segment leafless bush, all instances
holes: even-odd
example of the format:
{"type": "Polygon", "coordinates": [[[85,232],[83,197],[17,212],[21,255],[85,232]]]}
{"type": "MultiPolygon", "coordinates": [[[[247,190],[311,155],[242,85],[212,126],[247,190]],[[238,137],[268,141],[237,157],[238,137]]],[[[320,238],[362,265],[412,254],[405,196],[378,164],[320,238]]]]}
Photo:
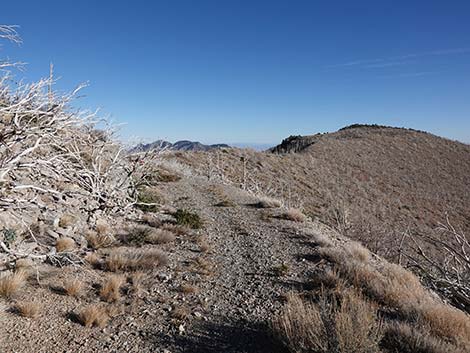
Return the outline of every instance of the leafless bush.
{"type": "MultiPolygon", "coordinates": [[[[48,212],[61,214],[64,208],[74,208],[78,215],[90,222],[94,221],[99,213],[101,217],[109,218],[118,214],[124,214],[130,207],[140,204],[138,186],[159,154],[155,152],[129,154],[116,137],[116,128],[93,112],[74,109],[71,104],[85,85],[81,85],[70,93],[62,94],[53,91],[54,80],[52,76],[30,84],[14,81],[6,74],[0,80],[0,211],[19,222],[24,229],[29,229],[28,220],[34,218],[29,215],[47,208],[48,212]]],[[[20,42],[19,37],[14,26],[0,26],[0,38],[20,42]]],[[[0,248],[10,256],[20,257],[25,255],[0,238],[0,248]]],[[[35,259],[46,260],[49,256],[47,247],[41,247],[35,259]]],[[[61,220],[58,225],[67,226],[71,224],[70,220],[61,220]]],[[[0,62],[0,69],[13,65],[0,62]]],[[[35,240],[33,232],[29,235],[35,240]]]]}
{"type": "Polygon", "coordinates": [[[427,285],[447,299],[455,306],[470,314],[470,239],[462,232],[453,227],[448,218],[446,224],[442,224],[435,232],[429,235],[417,234],[410,236],[412,242],[411,246],[412,250],[407,256],[409,263],[422,277],[426,285],[427,285]],[[441,249],[441,256],[433,256],[429,254],[426,249],[426,245],[441,249]]]}

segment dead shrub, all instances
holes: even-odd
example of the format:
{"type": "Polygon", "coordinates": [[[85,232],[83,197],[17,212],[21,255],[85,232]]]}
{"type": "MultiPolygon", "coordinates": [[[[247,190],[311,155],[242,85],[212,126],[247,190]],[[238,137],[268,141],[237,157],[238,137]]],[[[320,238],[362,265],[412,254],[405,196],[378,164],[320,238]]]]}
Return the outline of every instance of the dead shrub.
{"type": "Polygon", "coordinates": [[[12,297],[15,294],[25,285],[27,277],[27,273],[23,270],[19,270],[13,273],[5,275],[0,278],[0,296],[8,298],[12,297]]]}
{"type": "Polygon", "coordinates": [[[41,309],[41,304],[36,301],[24,301],[20,302],[17,302],[14,307],[15,311],[20,315],[24,317],[31,318],[36,318],[39,316],[41,309]]]}
{"type": "Polygon", "coordinates": [[[144,250],[138,249],[127,249],[119,248],[111,251],[105,261],[106,267],[108,270],[113,272],[129,270],[130,271],[150,269],[166,265],[168,261],[167,256],[159,250],[155,249],[148,249],[144,250]]]}
{"type": "Polygon", "coordinates": [[[303,222],[306,220],[306,216],[299,210],[294,208],[290,208],[281,214],[279,217],[282,219],[288,220],[296,222],[303,222]]]}
{"type": "Polygon", "coordinates": [[[100,290],[100,295],[101,299],[107,302],[115,302],[119,300],[121,296],[120,293],[120,289],[124,282],[125,282],[125,278],[121,275],[110,275],[106,280],[102,286],[100,290]]]}
{"type": "Polygon", "coordinates": [[[86,327],[90,328],[91,327],[96,326],[101,328],[105,326],[108,322],[109,318],[107,311],[102,305],[95,304],[91,304],[84,308],[78,313],[77,317],[80,323],[86,327]]]}
{"type": "Polygon", "coordinates": [[[75,241],[71,238],[67,237],[61,237],[56,240],[56,245],[55,245],[57,252],[65,252],[70,251],[74,249],[76,245],[75,241]]]}

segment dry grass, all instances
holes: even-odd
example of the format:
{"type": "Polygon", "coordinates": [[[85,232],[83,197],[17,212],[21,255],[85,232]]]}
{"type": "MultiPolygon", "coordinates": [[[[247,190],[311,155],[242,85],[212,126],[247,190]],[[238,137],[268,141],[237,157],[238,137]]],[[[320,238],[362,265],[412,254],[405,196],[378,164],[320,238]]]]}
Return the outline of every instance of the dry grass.
{"type": "Polygon", "coordinates": [[[273,320],[272,325],[274,331],[280,338],[283,343],[293,352],[326,352],[328,348],[328,333],[322,319],[322,315],[318,306],[303,300],[296,294],[289,294],[287,297],[287,303],[280,314],[273,320]]]}
{"type": "Polygon", "coordinates": [[[211,245],[208,242],[206,237],[202,236],[198,238],[197,243],[201,252],[206,253],[211,251],[212,249],[211,245]]]}
{"type": "Polygon", "coordinates": [[[153,244],[164,244],[172,242],[176,239],[175,235],[171,231],[163,229],[156,229],[149,233],[146,238],[146,242],[153,244]]]}
{"type": "Polygon", "coordinates": [[[400,322],[394,322],[386,325],[382,342],[383,346],[394,352],[407,353],[463,353],[463,350],[438,338],[434,337],[426,327],[427,326],[416,327],[406,323],[400,322]]]}
{"type": "Polygon", "coordinates": [[[191,229],[189,227],[185,226],[168,223],[164,223],[162,227],[163,230],[167,230],[177,235],[182,236],[187,235],[191,233],[191,229]]]}
{"type": "Polygon", "coordinates": [[[288,274],[290,270],[290,268],[287,264],[283,263],[277,266],[273,267],[273,271],[276,276],[284,276],[288,274]]]}
{"type": "Polygon", "coordinates": [[[188,284],[186,284],[179,287],[179,291],[184,294],[194,294],[198,293],[199,289],[196,286],[188,284]]]}
{"type": "Polygon", "coordinates": [[[115,242],[115,239],[113,235],[107,233],[103,233],[91,231],[89,231],[85,236],[89,246],[94,249],[98,249],[112,246],[115,242]]]}
{"type": "Polygon", "coordinates": [[[155,215],[151,214],[144,214],[141,219],[143,223],[144,223],[151,227],[158,228],[162,226],[162,221],[155,217],[155,215]]]}
{"type": "Polygon", "coordinates": [[[136,249],[118,248],[112,250],[105,261],[106,268],[110,271],[114,272],[119,271],[124,271],[147,270],[166,265],[168,261],[167,256],[159,250],[155,249],[136,249]]]}
{"type": "Polygon", "coordinates": [[[212,273],[212,268],[213,266],[211,262],[202,257],[199,257],[194,260],[194,266],[199,273],[203,274],[208,275],[212,273]]]}
{"type": "Polygon", "coordinates": [[[0,278],[0,296],[3,297],[10,298],[15,294],[25,285],[27,277],[27,273],[23,270],[19,270],[15,272],[4,276],[0,278]]]}
{"type": "Polygon", "coordinates": [[[335,330],[337,338],[338,346],[340,352],[356,353],[377,352],[381,336],[381,325],[377,320],[377,307],[370,302],[365,300],[363,296],[352,290],[348,290],[342,294],[341,303],[339,308],[336,312],[334,317],[335,323],[335,330]]]}
{"type": "Polygon", "coordinates": [[[303,222],[306,220],[306,216],[300,210],[293,208],[291,208],[285,211],[286,212],[281,213],[280,218],[296,222],[303,222]]]}
{"type": "Polygon", "coordinates": [[[101,328],[105,326],[109,320],[109,316],[107,310],[101,305],[95,304],[91,304],[84,308],[78,313],[77,317],[80,323],[86,327],[90,328],[91,327],[96,326],[101,328]]]}
{"type": "Polygon", "coordinates": [[[75,241],[71,238],[67,237],[61,237],[56,240],[56,245],[55,245],[57,252],[65,252],[73,250],[76,246],[76,245],[75,241]]]}
{"type": "Polygon", "coordinates": [[[31,259],[27,258],[22,258],[15,261],[15,267],[18,271],[18,269],[22,269],[26,270],[31,268],[34,267],[34,263],[31,259]]]}
{"type": "Polygon", "coordinates": [[[358,293],[352,290],[345,290],[338,294],[322,292],[317,303],[308,302],[295,294],[288,294],[287,302],[280,315],[275,318],[272,323],[273,330],[285,345],[293,352],[329,352],[333,351],[343,353],[374,353],[379,351],[379,344],[381,337],[381,326],[377,318],[377,311],[375,306],[366,300],[358,293]]]}
{"type": "Polygon", "coordinates": [[[73,215],[69,214],[65,214],[61,216],[59,222],[59,226],[62,228],[66,228],[75,224],[77,220],[77,218],[73,215]]]}
{"type": "Polygon", "coordinates": [[[63,286],[63,290],[66,295],[74,297],[78,297],[82,294],[84,287],[83,282],[82,282],[78,279],[66,279],[64,282],[63,286]]]}
{"type": "Polygon", "coordinates": [[[261,208],[278,208],[282,206],[282,202],[279,200],[270,197],[264,196],[260,196],[262,197],[259,197],[256,203],[256,207],[261,208]]]}
{"type": "Polygon", "coordinates": [[[23,301],[15,304],[14,308],[16,312],[20,315],[24,317],[31,318],[36,318],[39,316],[42,307],[41,304],[36,301],[23,301]]]}
{"type": "Polygon", "coordinates": [[[422,327],[426,327],[431,335],[438,341],[442,339],[449,343],[453,343],[457,347],[470,347],[470,316],[459,310],[445,304],[428,292],[421,284],[418,278],[410,272],[398,265],[382,262],[378,268],[368,263],[369,255],[365,256],[361,246],[351,248],[348,242],[344,248],[323,248],[318,251],[323,257],[336,264],[340,275],[368,296],[386,308],[398,311],[399,315],[411,323],[418,321],[422,327]]]}
{"type": "Polygon", "coordinates": [[[182,307],[178,307],[173,309],[172,313],[172,317],[182,321],[187,321],[190,316],[190,311],[187,307],[183,306],[182,307]]]}
{"type": "Polygon", "coordinates": [[[120,290],[122,286],[125,281],[125,277],[121,275],[110,275],[106,280],[102,286],[100,290],[100,295],[101,299],[107,302],[115,302],[119,300],[121,296],[120,290]]]}
{"type": "Polygon", "coordinates": [[[145,276],[143,272],[137,272],[131,273],[130,279],[131,283],[131,287],[133,295],[138,296],[140,296],[143,291],[143,284],[144,278],[145,276]]]}
{"type": "Polygon", "coordinates": [[[97,254],[98,253],[92,252],[85,256],[85,261],[87,261],[91,266],[96,268],[100,267],[102,263],[102,258],[97,254]]]}
{"type": "Polygon", "coordinates": [[[106,220],[102,219],[98,219],[95,224],[95,229],[99,236],[100,235],[106,235],[111,233],[111,228],[109,224],[106,220]]]}

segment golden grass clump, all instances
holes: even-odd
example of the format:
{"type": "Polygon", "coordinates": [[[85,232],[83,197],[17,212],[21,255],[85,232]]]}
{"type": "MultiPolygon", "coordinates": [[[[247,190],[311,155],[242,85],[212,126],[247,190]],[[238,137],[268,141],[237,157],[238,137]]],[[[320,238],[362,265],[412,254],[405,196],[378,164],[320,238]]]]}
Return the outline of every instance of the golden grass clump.
{"type": "Polygon", "coordinates": [[[77,218],[73,215],[69,214],[65,214],[61,216],[59,220],[59,227],[64,228],[66,228],[73,225],[77,220],[77,218]]]}
{"type": "Polygon", "coordinates": [[[306,352],[311,351],[326,352],[328,348],[328,332],[323,322],[321,313],[319,307],[315,304],[304,301],[301,297],[296,294],[291,293],[287,295],[287,303],[279,315],[273,320],[272,325],[274,331],[284,344],[293,352],[306,352]]]}
{"type": "Polygon", "coordinates": [[[35,301],[23,301],[15,304],[14,308],[18,314],[24,317],[30,318],[34,318],[38,317],[41,311],[41,304],[35,301]]]}
{"type": "Polygon", "coordinates": [[[107,302],[115,302],[119,300],[121,296],[120,291],[121,287],[125,281],[124,276],[120,275],[110,275],[106,280],[102,286],[100,291],[100,295],[101,299],[107,302]]]}
{"type": "Polygon", "coordinates": [[[280,314],[272,321],[272,328],[281,341],[293,352],[324,352],[337,351],[343,353],[374,353],[379,351],[379,344],[381,337],[381,325],[377,318],[377,309],[373,304],[363,298],[361,294],[349,289],[344,289],[340,293],[330,292],[332,293],[322,292],[317,303],[306,301],[296,294],[287,294],[287,303],[280,314]]]}
{"type": "Polygon", "coordinates": [[[93,267],[97,267],[101,266],[102,262],[102,259],[97,253],[93,252],[89,252],[85,257],[85,261],[86,261],[93,267]]]}
{"type": "Polygon", "coordinates": [[[114,244],[115,243],[115,239],[113,235],[106,233],[105,234],[96,232],[94,231],[89,231],[85,236],[89,246],[94,249],[96,249],[108,247],[114,244]]]}
{"type": "Polygon", "coordinates": [[[463,350],[432,335],[426,326],[416,327],[404,322],[393,322],[386,325],[384,331],[384,337],[382,341],[382,345],[392,351],[395,351],[403,353],[414,353],[418,352],[429,353],[463,353],[463,350]]]}
{"type": "Polygon", "coordinates": [[[77,317],[80,323],[86,327],[90,328],[91,327],[96,326],[101,328],[105,326],[109,320],[109,316],[107,310],[101,305],[95,304],[91,304],[84,308],[78,313],[77,317]]]}
{"type": "Polygon", "coordinates": [[[132,271],[150,269],[166,265],[168,261],[167,256],[159,250],[155,249],[133,249],[119,248],[111,251],[108,257],[105,261],[106,268],[110,271],[114,272],[127,270],[132,271]]]}
{"type": "Polygon", "coordinates": [[[306,217],[299,209],[291,208],[282,213],[280,216],[280,218],[296,222],[304,222],[306,219],[306,217]]]}
{"type": "Polygon", "coordinates": [[[353,290],[346,290],[342,295],[340,307],[336,310],[334,319],[336,336],[340,352],[356,353],[373,352],[377,352],[379,343],[381,338],[381,325],[377,320],[377,309],[375,305],[368,301],[360,294],[353,290]]]}
{"type": "Polygon", "coordinates": [[[147,243],[156,244],[163,244],[172,242],[176,239],[175,235],[171,231],[163,229],[157,229],[148,233],[145,239],[147,243]]]}
{"type": "Polygon", "coordinates": [[[84,287],[83,282],[76,278],[74,279],[66,279],[63,284],[63,291],[66,295],[74,297],[79,297],[83,291],[84,287]]]}
{"type": "Polygon", "coordinates": [[[17,270],[16,272],[9,274],[5,275],[0,278],[0,296],[8,298],[12,297],[15,294],[25,285],[27,277],[27,273],[23,270],[17,270]]]}
{"type": "Polygon", "coordinates": [[[74,249],[76,245],[75,241],[72,238],[68,237],[61,237],[56,240],[56,245],[55,245],[57,252],[65,252],[70,251],[74,249]]]}

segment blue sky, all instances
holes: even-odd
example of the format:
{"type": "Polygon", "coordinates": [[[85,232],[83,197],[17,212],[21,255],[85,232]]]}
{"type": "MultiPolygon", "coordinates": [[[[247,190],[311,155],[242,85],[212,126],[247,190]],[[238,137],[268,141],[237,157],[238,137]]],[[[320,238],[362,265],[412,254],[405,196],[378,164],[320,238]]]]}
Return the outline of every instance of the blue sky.
{"type": "Polygon", "coordinates": [[[190,139],[210,143],[223,142],[276,143],[288,135],[333,131],[351,123],[374,123],[423,129],[450,138],[470,143],[470,1],[338,1],[334,0],[246,1],[225,0],[109,1],[23,1],[2,3],[0,17],[1,24],[19,24],[24,43],[19,47],[4,43],[0,55],[28,62],[26,71],[16,75],[31,80],[47,75],[49,62],[53,62],[60,80],[56,87],[62,90],[70,89],[80,82],[89,81],[90,85],[78,105],[93,108],[100,107],[117,122],[126,122],[121,134],[148,140],[163,138],[171,140],[190,139]]]}

